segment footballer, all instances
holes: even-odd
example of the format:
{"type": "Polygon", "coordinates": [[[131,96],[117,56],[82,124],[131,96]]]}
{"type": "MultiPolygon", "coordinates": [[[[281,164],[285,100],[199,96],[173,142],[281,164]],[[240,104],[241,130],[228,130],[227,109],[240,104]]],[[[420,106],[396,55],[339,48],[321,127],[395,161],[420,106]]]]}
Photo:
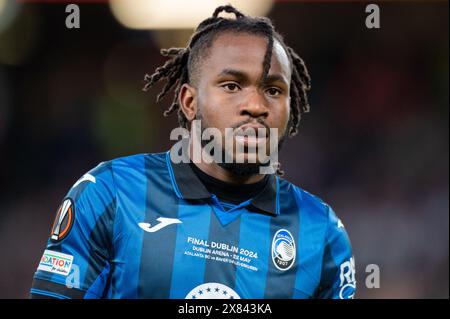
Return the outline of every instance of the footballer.
{"type": "MultiPolygon", "coordinates": [[[[48,240],[35,274],[30,293],[31,298],[147,298],[204,299],[321,298],[348,299],[354,297],[356,287],[354,258],[345,228],[330,206],[318,198],[284,179],[278,164],[271,174],[261,172],[267,165],[261,161],[251,161],[252,145],[259,145],[267,149],[263,142],[276,137],[276,146],[280,148],[285,138],[296,135],[302,113],[309,112],[308,93],[312,84],[305,63],[284,41],[268,18],[246,16],[230,5],[218,7],[211,16],[199,24],[186,47],[165,49],[160,52],[169,59],[152,74],[145,76],[145,91],[160,81],[167,81],[158,96],[158,101],[173,90],[175,98],[164,115],[177,113],[180,128],[188,130],[199,120],[201,133],[212,127],[224,137],[230,128],[236,143],[241,145],[244,161],[238,162],[237,157],[219,138],[214,145],[222,145],[206,151],[216,160],[192,160],[193,137],[187,137],[189,151],[182,161],[175,161],[173,152],[128,156],[101,163],[76,181],[61,203],[48,240]],[[257,135],[245,135],[242,130],[258,131],[257,135]],[[233,17],[221,17],[225,11],[233,17]],[[228,156],[232,161],[219,160],[228,156]]],[[[202,139],[201,148],[205,149],[209,146],[202,139]]]]}

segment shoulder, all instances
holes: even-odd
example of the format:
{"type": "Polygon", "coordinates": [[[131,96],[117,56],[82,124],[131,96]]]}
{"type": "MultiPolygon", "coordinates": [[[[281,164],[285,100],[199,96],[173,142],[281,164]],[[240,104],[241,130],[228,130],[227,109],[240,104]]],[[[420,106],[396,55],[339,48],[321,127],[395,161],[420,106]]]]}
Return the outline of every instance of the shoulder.
{"type": "Polygon", "coordinates": [[[146,170],[164,166],[166,165],[166,153],[144,153],[121,157],[102,162],[85,173],[73,184],[66,196],[75,201],[84,196],[93,194],[102,195],[110,198],[114,197],[118,187],[126,185],[136,179],[145,179],[146,170]]]}
{"type": "Polygon", "coordinates": [[[143,154],[138,154],[116,158],[98,165],[105,165],[109,166],[113,174],[120,174],[125,172],[136,171],[142,172],[143,170],[156,168],[166,165],[166,153],[141,153],[143,154]]]}
{"type": "Polygon", "coordinates": [[[281,196],[288,194],[288,196],[295,198],[301,219],[305,222],[316,225],[321,225],[321,227],[325,232],[326,236],[332,236],[336,234],[340,234],[347,238],[346,232],[342,222],[331,206],[319,197],[288,181],[280,178],[279,181],[279,185],[281,196]]]}
{"type": "Polygon", "coordinates": [[[158,167],[166,166],[166,153],[143,153],[128,156],[120,157],[107,161],[99,163],[97,166],[90,170],[87,174],[97,177],[101,178],[108,174],[112,175],[112,178],[116,177],[117,175],[135,173],[136,172],[140,173],[144,173],[148,169],[154,169],[158,167]]]}
{"type": "Polygon", "coordinates": [[[328,219],[332,210],[329,204],[328,204],[319,197],[288,181],[280,177],[279,180],[280,196],[289,196],[294,198],[297,204],[300,211],[304,214],[313,214],[317,218],[324,219],[328,219]]]}

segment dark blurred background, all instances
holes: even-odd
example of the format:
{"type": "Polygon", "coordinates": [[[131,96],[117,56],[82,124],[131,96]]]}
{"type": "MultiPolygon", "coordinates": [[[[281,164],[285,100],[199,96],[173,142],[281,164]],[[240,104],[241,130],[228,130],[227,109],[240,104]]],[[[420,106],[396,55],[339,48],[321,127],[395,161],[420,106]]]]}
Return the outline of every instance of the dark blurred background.
{"type": "MultiPolygon", "coordinates": [[[[358,298],[449,298],[449,209],[448,130],[449,82],[448,1],[379,2],[381,13],[381,29],[366,29],[366,2],[328,2],[264,1],[266,12],[287,41],[305,60],[312,76],[311,113],[304,116],[298,136],[288,141],[280,155],[287,179],[321,198],[332,206],[344,223],[352,241],[357,266],[358,298]],[[376,263],[381,269],[381,288],[369,289],[365,287],[366,267],[376,263]]],[[[143,76],[165,61],[159,54],[160,47],[184,46],[193,29],[167,29],[136,30],[120,24],[106,0],[94,4],[80,3],[81,29],[66,29],[66,4],[17,2],[9,0],[0,0],[0,244],[0,298],[26,298],[59,203],[73,183],[87,171],[102,161],[138,153],[166,151],[170,146],[169,131],[177,125],[176,116],[165,118],[161,115],[170,100],[157,105],[154,101],[160,85],[148,93],[141,92],[143,76]]]]}

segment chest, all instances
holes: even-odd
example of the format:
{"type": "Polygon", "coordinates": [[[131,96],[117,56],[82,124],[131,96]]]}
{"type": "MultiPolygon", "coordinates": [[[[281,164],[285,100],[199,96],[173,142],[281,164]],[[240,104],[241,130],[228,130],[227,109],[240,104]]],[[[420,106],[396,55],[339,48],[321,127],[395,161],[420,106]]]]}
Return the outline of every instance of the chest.
{"type": "Polygon", "coordinates": [[[257,213],[244,209],[235,212],[233,218],[223,219],[216,207],[209,205],[187,205],[178,206],[175,211],[161,210],[156,214],[147,214],[142,222],[129,217],[122,220],[122,227],[116,245],[116,260],[117,266],[113,275],[118,277],[117,283],[125,283],[122,277],[134,278],[135,285],[129,285],[130,289],[137,289],[139,298],[292,298],[296,291],[304,291],[313,292],[317,284],[316,280],[303,273],[302,262],[319,256],[301,256],[301,248],[309,243],[304,243],[300,237],[300,223],[295,214],[289,217],[287,213],[281,218],[257,213]],[[126,256],[132,257],[133,262],[128,262],[126,256]],[[303,277],[310,278],[309,280],[298,280],[303,277]]]}

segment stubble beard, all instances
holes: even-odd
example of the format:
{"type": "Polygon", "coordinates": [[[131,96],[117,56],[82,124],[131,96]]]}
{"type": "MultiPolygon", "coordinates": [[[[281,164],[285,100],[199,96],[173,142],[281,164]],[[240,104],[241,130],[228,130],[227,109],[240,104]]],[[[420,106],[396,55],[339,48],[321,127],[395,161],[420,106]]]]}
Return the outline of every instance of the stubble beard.
{"type": "MultiPolygon", "coordinates": [[[[221,157],[222,157],[220,162],[216,164],[220,167],[226,170],[232,174],[239,177],[247,177],[261,173],[261,168],[269,166],[271,164],[269,160],[267,163],[251,163],[247,162],[241,163],[236,163],[234,159],[233,162],[225,162],[226,150],[223,142],[222,144],[221,157]]],[[[198,111],[196,115],[196,120],[200,120],[201,126],[201,134],[203,134],[204,130],[210,127],[204,119],[201,113],[198,111]]],[[[287,135],[287,128],[279,140],[278,145],[278,151],[280,151],[287,135]]],[[[210,141],[200,139],[202,148],[204,148],[210,141]]],[[[214,156],[214,153],[209,155],[214,156]]]]}

